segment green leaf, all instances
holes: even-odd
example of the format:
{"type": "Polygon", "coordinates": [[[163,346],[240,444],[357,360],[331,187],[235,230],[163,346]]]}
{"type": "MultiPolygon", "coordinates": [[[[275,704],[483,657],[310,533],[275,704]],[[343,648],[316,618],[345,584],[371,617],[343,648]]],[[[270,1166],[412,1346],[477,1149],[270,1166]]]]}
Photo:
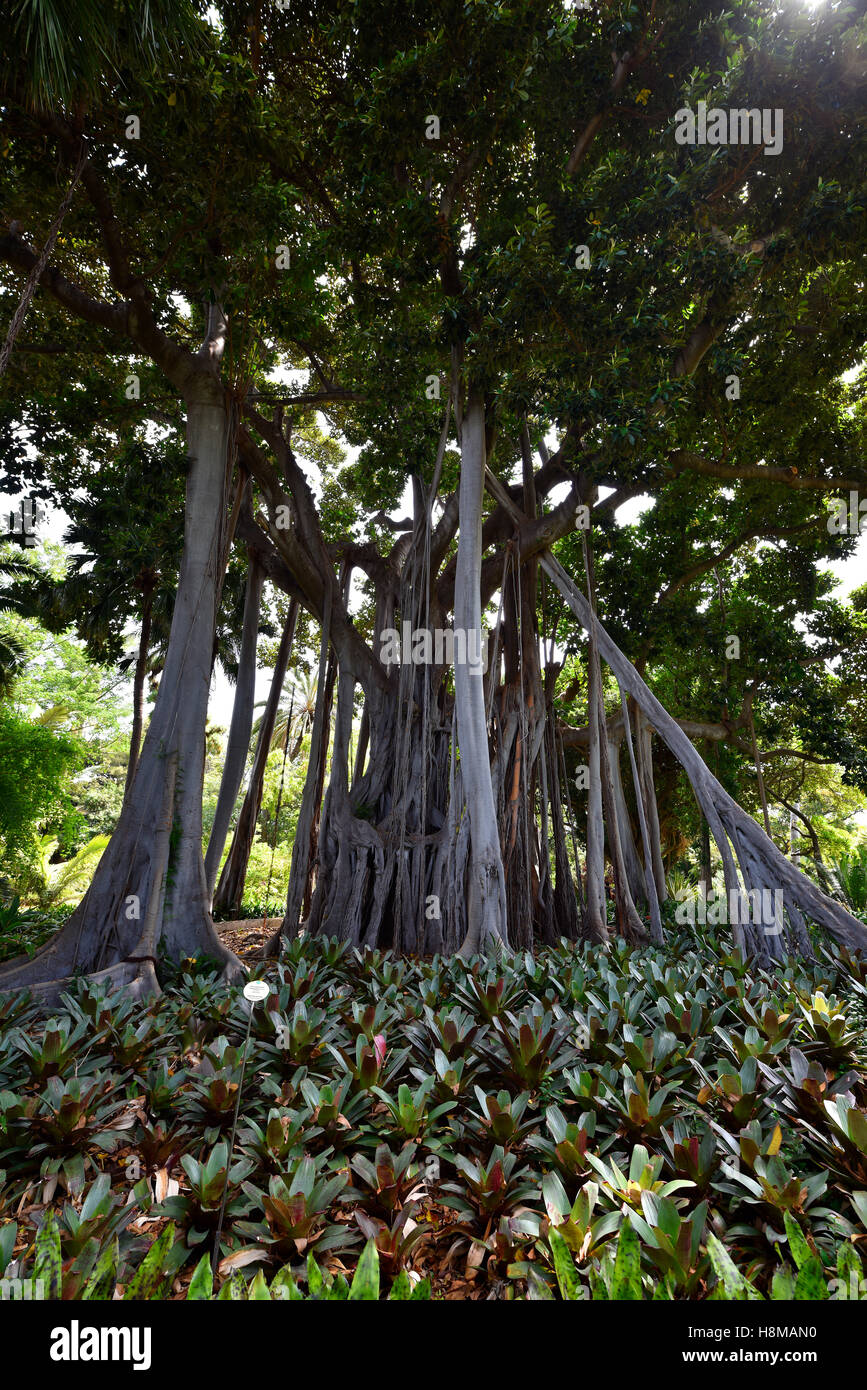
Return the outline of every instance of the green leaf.
{"type": "Polygon", "coordinates": [[[269,1291],[267,1283],[261,1270],[258,1270],[249,1288],[247,1296],[250,1301],[271,1301],[271,1294],[269,1291]]]}
{"type": "Polygon", "coordinates": [[[124,1293],[124,1300],[151,1300],[159,1297],[165,1282],[164,1265],[174,1239],[174,1223],[169,1221],[163,1231],[151,1247],[124,1293]]]}
{"type": "Polygon", "coordinates": [[[580,1284],[570,1250],[562,1236],[552,1227],[549,1232],[549,1242],[551,1249],[555,1271],[562,1298],[569,1301],[577,1301],[581,1299],[580,1284]]]}
{"type": "Polygon", "coordinates": [[[213,1293],[213,1280],[210,1257],[203,1255],[196,1267],[194,1274],[187,1291],[187,1301],[211,1300],[213,1293]]]}
{"type": "Polygon", "coordinates": [[[82,1300],[95,1301],[111,1300],[116,1282],[118,1257],[118,1245],[116,1239],[110,1247],[102,1252],[81,1294],[82,1300]]]}
{"type": "Polygon", "coordinates": [[[527,1281],[527,1296],[529,1301],[554,1301],[554,1295],[548,1285],[544,1282],[536,1269],[531,1266],[528,1272],[527,1281]]]}
{"type": "Polygon", "coordinates": [[[818,1257],[812,1256],[799,1270],[795,1284],[794,1299],[802,1301],[819,1301],[828,1299],[829,1295],[822,1264],[818,1257]]]}
{"type": "Polygon", "coordinates": [[[850,1194],[850,1200],[857,1214],[863,1228],[867,1231],[867,1192],[863,1191],[858,1191],[850,1194]]]}
{"type": "Polygon", "coordinates": [[[320,1297],[324,1291],[324,1281],[322,1273],[311,1251],[308,1257],[307,1266],[308,1293],[310,1298],[313,1299],[320,1297]]]}
{"type": "Polygon", "coordinates": [[[349,1299],[353,1301],[377,1301],[379,1296],[379,1260],[375,1240],[371,1237],[366,1243],[354,1275],[350,1290],[349,1299]]]}
{"type": "Polygon", "coordinates": [[[853,1244],[848,1241],[844,1241],[839,1248],[837,1256],[837,1272],[839,1280],[843,1283],[846,1289],[846,1297],[854,1289],[856,1298],[860,1293],[860,1283],[863,1277],[863,1268],[860,1257],[853,1244]]]}
{"type": "Polygon", "coordinates": [[[283,1267],[273,1279],[271,1285],[271,1291],[272,1299],[279,1299],[293,1301],[303,1301],[303,1294],[297,1286],[290,1265],[283,1267]]]}
{"type": "Polygon", "coordinates": [[[245,1300],[246,1296],[246,1287],[242,1276],[236,1270],[222,1287],[217,1297],[217,1301],[238,1301],[245,1300]]]}
{"type": "Polygon", "coordinates": [[[394,1282],[388,1296],[388,1301],[410,1301],[412,1290],[406,1270],[401,1270],[394,1282]]]}
{"type": "Polygon", "coordinates": [[[813,1257],[808,1243],[798,1223],[787,1209],[784,1214],[784,1223],[793,1259],[799,1270],[813,1257]]]}
{"type": "Polygon", "coordinates": [[[18,1229],[17,1222],[9,1222],[0,1227],[0,1279],[4,1276],[6,1268],[11,1261],[18,1229]]]}
{"type": "Polygon", "coordinates": [[[771,1289],[771,1299],[777,1301],[789,1301],[794,1298],[795,1282],[795,1275],[790,1266],[784,1265],[774,1271],[771,1289]]]}
{"type": "Polygon", "coordinates": [[[720,1240],[712,1232],[707,1238],[707,1251],[713,1268],[720,1282],[725,1299],[739,1301],[760,1299],[761,1295],[737,1268],[720,1240]]]}
{"type": "Polygon", "coordinates": [[[862,1111],[851,1108],[848,1113],[848,1125],[849,1137],[862,1153],[867,1154],[867,1116],[862,1111]]]}
{"type": "Polygon", "coordinates": [[[35,1255],[33,1275],[34,1280],[44,1280],[44,1297],[48,1300],[59,1300],[62,1295],[62,1265],[60,1235],[56,1217],[53,1211],[49,1210],[46,1214],[35,1240],[35,1255]]]}
{"type": "Polygon", "coordinates": [[[611,1289],[611,1300],[642,1300],[642,1293],[640,1264],[641,1248],[639,1238],[633,1226],[628,1222],[623,1222],[618,1239],[611,1289]]]}

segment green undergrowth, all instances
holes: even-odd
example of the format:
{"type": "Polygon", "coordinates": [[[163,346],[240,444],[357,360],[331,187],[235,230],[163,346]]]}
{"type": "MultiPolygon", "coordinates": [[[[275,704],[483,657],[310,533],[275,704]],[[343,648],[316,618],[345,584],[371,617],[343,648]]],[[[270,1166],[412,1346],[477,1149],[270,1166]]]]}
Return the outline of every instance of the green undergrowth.
{"type": "Polygon", "coordinates": [[[867,1076],[864,1037],[867,967],[825,947],[816,960],[767,973],[702,937],[654,950],[567,944],[507,961],[403,960],[381,952],[360,954],[329,940],[292,942],[277,965],[260,969],[272,992],[254,1007],[199,962],[186,962],[161,998],[144,1004],[105,994],[82,980],[48,1019],[24,995],[0,998],[0,1274],[41,1281],[45,1296],[68,1298],[435,1299],[441,1297],[561,1299],[849,1298],[867,1296],[867,1076]],[[229,1184],[215,1280],[210,1268],[224,1188],[229,1184]],[[246,1061],[234,1147],[229,1148],[246,1047],[246,1061]]]}

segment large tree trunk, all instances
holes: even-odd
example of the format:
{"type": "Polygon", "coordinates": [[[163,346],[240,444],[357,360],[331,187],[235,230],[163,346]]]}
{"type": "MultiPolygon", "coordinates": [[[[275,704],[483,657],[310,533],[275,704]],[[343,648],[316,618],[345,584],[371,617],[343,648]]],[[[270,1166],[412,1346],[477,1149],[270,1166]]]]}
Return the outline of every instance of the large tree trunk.
{"type": "Polygon", "coordinates": [[[233,811],[243,778],[249,748],[254,710],[258,627],[264,571],[251,549],[246,587],[237,680],[224,765],[215,813],[205,858],[205,874],[210,898],[212,898],[218,870],[233,811]]]}
{"type": "MultiPolygon", "coordinates": [[[[481,399],[473,401],[464,427],[463,538],[458,550],[455,614],[455,722],[443,685],[444,668],[428,658],[384,660],[389,679],[385,686],[356,670],[350,653],[342,653],[330,784],[323,804],[319,846],[319,872],[308,921],[310,931],[337,936],[363,946],[388,946],[405,951],[453,951],[463,944],[464,955],[484,948],[488,941],[504,942],[506,931],[505,887],[491,774],[481,661],[481,601],[480,597],[481,503],[484,468],[484,414],[481,399]],[[368,756],[349,784],[349,742],[355,685],[364,684],[368,756]],[[455,759],[455,731],[460,745],[460,763],[455,759]]],[[[429,644],[444,620],[430,589],[430,522],[418,486],[415,530],[395,546],[378,592],[373,649],[386,629],[426,633],[429,644]]],[[[292,903],[285,922],[288,930],[298,930],[297,910],[292,903]]],[[[297,837],[292,866],[302,854],[297,837]]]]}
{"type": "Polygon", "coordinates": [[[250,777],[238,818],[229,853],[226,859],[214,897],[214,910],[224,913],[238,911],[242,902],[248,866],[263,796],[265,773],[294,636],[299,608],[298,600],[292,599],[290,604],[276,658],[268,697],[262,717],[250,777]]]}
{"type": "MultiPolygon", "coordinates": [[[[501,947],[507,943],[506,892],[491,774],[481,668],[472,668],[467,659],[456,660],[454,673],[457,737],[470,838],[469,872],[466,887],[468,930],[459,954],[465,957],[484,951],[490,941],[501,947]]],[[[482,394],[474,390],[470,393],[462,429],[460,493],[459,501],[460,527],[456,569],[454,606],[455,630],[466,634],[466,646],[476,643],[475,651],[481,652],[481,598],[480,593],[482,518],[485,472],[485,412],[482,394]]]]}
{"type": "Polygon", "coordinates": [[[415,531],[395,546],[378,592],[373,645],[390,677],[385,688],[373,681],[365,689],[364,715],[351,785],[349,781],[349,739],[356,675],[350,658],[342,658],[330,784],[323,806],[319,845],[319,872],[308,923],[310,931],[337,936],[358,945],[414,952],[455,949],[462,938],[462,905],[451,891],[445,835],[450,737],[443,697],[443,667],[429,660],[415,665],[402,650],[396,661],[383,652],[381,637],[389,629],[427,633],[430,655],[433,651],[430,605],[429,514],[421,488],[417,486],[415,531]]]}
{"type": "MultiPolygon", "coordinates": [[[[0,976],[0,989],[46,983],[46,996],[58,992],[65,977],[117,967],[117,980],[127,983],[129,958],[134,953],[154,895],[165,892],[155,936],[172,959],[206,953],[221,959],[229,969],[240,969],[238,959],[221,944],[210,918],[202,852],[201,802],[205,749],[205,732],[218,591],[222,576],[230,431],[223,391],[212,372],[203,370],[190,378],[186,395],[189,466],[186,496],[185,541],[168,649],[156,702],[131,789],[85,898],[56,937],[30,961],[14,961],[0,976]],[[175,778],[172,801],[173,848],[164,886],[160,872],[161,840],[159,832],[164,819],[167,776],[175,778]]],[[[210,322],[209,343],[223,337],[225,324],[215,309],[210,322]]],[[[138,961],[131,975],[141,974],[138,961]]]]}

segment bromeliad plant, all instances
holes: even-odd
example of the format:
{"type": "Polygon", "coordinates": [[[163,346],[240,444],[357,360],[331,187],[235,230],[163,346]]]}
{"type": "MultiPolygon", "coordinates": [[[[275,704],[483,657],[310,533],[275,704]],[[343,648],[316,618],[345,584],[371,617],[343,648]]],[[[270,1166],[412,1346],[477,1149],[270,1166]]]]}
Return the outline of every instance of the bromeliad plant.
{"type": "Polygon", "coordinates": [[[466,1218],[499,1216],[525,1203],[533,1196],[535,1189],[530,1170],[525,1166],[517,1167],[518,1159],[516,1153],[507,1153],[501,1146],[495,1146],[486,1165],[455,1153],[444,1153],[441,1157],[452,1163],[464,1181],[441,1184],[441,1199],[443,1204],[453,1208],[466,1218]]]}
{"type": "Polygon", "coordinates": [[[264,1210],[265,1221],[261,1223],[235,1222],[235,1230],[264,1245],[270,1259],[284,1260],[314,1247],[321,1251],[352,1244],[356,1238],[348,1225],[326,1221],[334,1201],[342,1197],[349,1181],[345,1172],[324,1175],[324,1160],[305,1156],[284,1175],[272,1176],[265,1194],[248,1182],[242,1184],[249,1201],[264,1210]]]}
{"type": "MultiPolygon", "coordinates": [[[[145,1235],[134,1221],[113,1236],[65,1223],[64,1210],[108,1224],[116,1211],[90,1195],[102,1173],[125,1210],[179,1226],[170,1250],[154,1258],[154,1289],[176,1274],[178,1296],[194,1259],[210,1255],[225,1175],[229,1178],[222,1266],[209,1296],[228,1297],[285,1297],[286,1279],[251,1278],[316,1250],[320,1267],[332,1246],[352,1263],[364,1237],[353,1209],[374,1223],[375,1259],[399,1263],[412,1221],[451,1251],[465,1247],[467,1272],[480,1296],[549,1297],[560,1288],[553,1255],[562,1240],[587,1296],[609,1296],[623,1232],[631,1229],[640,1246],[639,1297],[726,1296],[708,1253],[712,1231],[739,1272],[763,1297],[802,1278],[786,1218],[793,1218],[827,1278],[842,1240],[863,1249],[867,1224],[867,1158],[862,1141],[867,1092],[860,1039],[851,1062],[848,1034],[861,1030],[867,975],[855,961],[850,992],[842,958],[783,964],[773,973],[693,936],[660,949],[614,941],[605,951],[579,942],[499,961],[395,961],[386,953],[354,953],[326,940],[294,940],[268,974],[272,1012],[247,1012],[239,990],[200,965],[185,967],[157,1001],[122,999],[81,980],[56,1008],[48,1057],[44,1022],[33,1005],[0,1014],[0,1212],[4,1220],[46,1203],[64,1229],[63,1287],[82,1297],[100,1260],[100,1285],[126,1287],[145,1235]],[[228,1134],[248,1024],[250,1036],[238,1149],[230,1156],[220,1136],[228,1134]],[[274,1018],[287,1025],[288,1047],[279,1047],[274,1018]]],[[[323,1290],[342,1283],[319,1269],[323,1290]]]]}
{"type": "Polygon", "coordinates": [[[389,1221],[371,1217],[361,1210],[355,1211],[355,1218],[364,1236],[374,1244],[383,1272],[391,1279],[403,1271],[414,1250],[430,1233],[429,1228],[415,1223],[412,1217],[414,1207],[410,1204],[397,1211],[389,1221]]]}
{"type": "Polygon", "coordinates": [[[385,1065],[388,1052],[385,1037],[379,1033],[368,1046],[362,1033],[356,1039],[354,1054],[344,1048],[328,1044],[329,1049],[343,1069],[348,1072],[356,1086],[362,1090],[372,1091],[377,1087],[387,1090],[390,1082],[394,1080],[400,1072],[408,1054],[408,1048],[393,1058],[387,1071],[385,1065]]]}
{"type": "Polygon", "coordinates": [[[271,1108],[264,1129],[251,1119],[240,1133],[239,1140],[243,1152],[272,1173],[284,1171],[288,1165],[302,1157],[306,1146],[311,1144],[323,1133],[319,1127],[310,1124],[310,1113],[306,1108],[299,1110],[271,1108]]]}
{"type": "MultiPolygon", "coordinates": [[[[136,1205],[126,1200],[124,1194],[112,1190],[110,1176],[106,1173],[99,1176],[83,1194],[80,1208],[71,1202],[65,1202],[57,1221],[61,1255],[65,1261],[79,1257],[89,1244],[94,1243],[100,1249],[113,1242],[139,1213],[136,1205]]],[[[53,1218],[54,1214],[50,1211],[44,1219],[53,1218]]]]}
{"type": "Polygon", "coordinates": [[[822,990],[816,990],[808,1000],[799,999],[801,1022],[796,1035],[799,1048],[807,1056],[834,1067],[853,1066],[864,1057],[860,1031],[853,1026],[845,1008],[833,995],[828,999],[822,990]]]}
{"type": "Polygon", "coordinates": [[[428,1099],[433,1086],[433,1077],[427,1077],[414,1093],[407,1084],[399,1085],[396,1100],[378,1085],[373,1088],[373,1092],[383,1104],[392,1118],[396,1137],[407,1140],[414,1140],[423,1136],[431,1126],[435,1125],[438,1119],[455,1108],[455,1101],[447,1101],[428,1111],[428,1099]]]}
{"type": "Polygon", "coordinates": [[[507,1090],[500,1090],[496,1095],[487,1093],[476,1085],[475,1092],[479,1108],[477,1113],[469,1118],[468,1127],[470,1131],[489,1143],[501,1145],[506,1150],[519,1147],[526,1136],[534,1130],[539,1122],[534,1112],[524,1119],[530,1100],[530,1094],[525,1091],[512,1098],[507,1090]]]}
{"type": "Polygon", "coordinates": [[[758,1065],[755,1058],[750,1055],[738,1070],[734,1070],[731,1065],[722,1061],[718,1063],[718,1075],[714,1080],[697,1060],[693,1058],[693,1064],[703,1083],[698,1092],[697,1101],[700,1106],[706,1106],[722,1120],[735,1133],[759,1114],[760,1100],[758,1081],[758,1065]]]}
{"type": "Polygon", "coordinates": [[[74,1026],[72,1018],[63,1019],[51,1018],[34,1036],[19,1028],[14,1037],[14,1042],[29,1073],[35,1080],[41,1082],[53,1077],[63,1076],[74,1069],[78,1072],[86,1071],[85,1054],[87,1050],[85,1043],[90,1031],[88,1023],[85,1019],[74,1026]]]}
{"type": "Polygon", "coordinates": [[[430,1057],[431,1048],[441,1050],[448,1059],[464,1057],[481,1029],[470,1013],[458,1007],[436,1012],[427,1004],[423,1009],[424,1026],[420,1023],[410,1027],[407,1031],[413,1045],[413,1051],[424,1062],[430,1057]]]}
{"type": "Polygon", "coordinates": [[[128,1105],[124,1099],[116,1100],[116,1089],[113,1079],[99,1072],[83,1080],[73,1077],[65,1083],[58,1074],[49,1076],[40,1102],[29,1101],[26,1109],[31,1155],[65,1156],[76,1153],[84,1155],[86,1163],[95,1166],[94,1149],[104,1153],[112,1152],[120,1142],[118,1131],[134,1124],[134,1116],[124,1114],[128,1105]]]}
{"type": "Polygon", "coordinates": [[[596,1133],[596,1118],[593,1112],[581,1114],[576,1122],[568,1122],[559,1107],[551,1104],[546,1110],[546,1125],[550,1138],[541,1134],[534,1134],[528,1138],[528,1147],[543,1156],[545,1163],[557,1171],[567,1183],[586,1175],[589,1170],[587,1155],[588,1146],[596,1133]]]}
{"type": "Polygon", "coordinates": [[[332,1030],[326,1026],[328,1020],[324,1010],[307,1006],[300,998],[295,1004],[291,1016],[288,1020],[275,1010],[271,1010],[268,1015],[274,1029],[274,1046],[284,1061],[296,1065],[302,1064],[307,1065],[321,1057],[326,1044],[326,1039],[332,1030]]]}
{"type": "Polygon", "coordinates": [[[384,1144],[377,1147],[374,1164],[361,1154],[355,1154],[351,1161],[351,1170],[362,1187],[346,1192],[345,1197],[360,1200],[369,1212],[392,1217],[395,1212],[412,1208],[422,1189],[422,1179],[416,1159],[417,1145],[408,1143],[396,1155],[384,1144]]]}
{"type": "Polygon", "coordinates": [[[807,1142],[813,1152],[820,1154],[839,1175],[862,1186],[867,1186],[867,1112],[855,1105],[851,1093],[842,1093],[824,1103],[826,1121],[823,1134],[817,1126],[809,1126],[807,1142]]]}
{"type": "Polygon", "coordinates": [[[678,1091],[678,1083],[669,1083],[652,1089],[641,1072],[634,1073],[625,1064],[622,1068],[622,1082],[617,1088],[608,1084],[606,1098],[609,1115],[619,1121],[618,1134],[635,1139],[645,1139],[656,1138],[661,1134],[664,1124],[676,1114],[676,1106],[669,1098],[678,1091]]]}
{"type": "MultiPolygon", "coordinates": [[[[322,1141],[335,1149],[341,1150],[353,1146],[361,1137],[361,1127],[371,1108],[370,1096],[367,1090],[351,1094],[352,1078],[347,1074],[336,1088],[328,1084],[320,1086],[307,1076],[300,1082],[300,1090],[307,1105],[313,1123],[322,1136],[322,1141]]],[[[310,1130],[306,1135],[310,1142],[310,1130]]]]}
{"type": "Polygon", "coordinates": [[[542,1193],[548,1223],[542,1226],[543,1236],[554,1229],[570,1249],[574,1251],[580,1263],[591,1257],[621,1225],[622,1214],[619,1210],[606,1213],[594,1221],[593,1216],[599,1196],[599,1186],[593,1181],[586,1182],[572,1203],[557,1173],[548,1173],[543,1180],[542,1193]]]}
{"type": "MultiPolygon", "coordinates": [[[[671,1198],[676,1192],[693,1189],[694,1185],[690,1180],[681,1178],[665,1181],[659,1179],[664,1165],[664,1157],[660,1154],[650,1155],[645,1146],[638,1144],[632,1149],[627,1175],[611,1157],[607,1162],[592,1154],[588,1154],[588,1161],[602,1179],[599,1192],[619,1208],[624,1204],[636,1211],[641,1211],[642,1195],[648,1192],[659,1198],[671,1198]]],[[[678,1200],[677,1206],[682,1205],[682,1200],[678,1200]]]]}
{"type": "Polygon", "coordinates": [[[515,975],[496,974],[488,970],[482,975],[482,967],[476,963],[468,970],[464,979],[457,984],[455,990],[456,997],[474,1017],[489,1023],[520,1005],[527,992],[525,982],[515,975]]]}
{"type": "Polygon", "coordinates": [[[181,1158],[180,1163],[187,1180],[187,1190],[165,1198],[155,1214],[168,1216],[177,1221],[182,1221],[187,1228],[187,1241],[192,1245],[202,1240],[217,1227],[225,1187],[227,1191],[226,1213],[231,1217],[243,1214],[250,1209],[240,1196],[241,1188],[246,1189],[245,1179],[255,1166],[251,1159],[243,1157],[230,1166],[227,1143],[222,1141],[215,1145],[206,1159],[202,1162],[185,1153],[181,1158]]]}
{"type": "Polygon", "coordinates": [[[550,1074],[562,1071],[577,1059],[578,1049],[565,1041],[573,1031],[573,1023],[560,1009],[547,1010],[540,1004],[535,1004],[518,1016],[506,1011],[494,1017],[490,1042],[479,1043],[479,1050],[488,1060],[495,1075],[534,1092],[550,1074]]]}

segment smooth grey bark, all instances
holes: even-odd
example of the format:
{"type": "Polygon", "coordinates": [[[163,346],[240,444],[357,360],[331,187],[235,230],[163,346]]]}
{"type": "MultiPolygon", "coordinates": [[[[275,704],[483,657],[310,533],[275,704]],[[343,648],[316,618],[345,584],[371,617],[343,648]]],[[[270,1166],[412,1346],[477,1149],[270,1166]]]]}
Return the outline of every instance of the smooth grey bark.
{"type": "MultiPolygon", "coordinates": [[[[616,804],[612,767],[607,739],[601,738],[600,743],[600,756],[603,812],[612,869],[616,911],[621,931],[636,940],[646,935],[644,925],[638,913],[631,893],[621,840],[616,804]]],[[[604,728],[605,716],[600,678],[598,685],[598,699],[600,710],[600,725],[604,728]]]]}
{"type": "Polygon", "coordinates": [[[642,841],[644,860],[645,894],[650,916],[651,938],[656,944],[662,944],[664,938],[652,867],[652,854],[650,838],[640,785],[639,773],[633,745],[628,708],[625,694],[621,687],[621,702],[623,713],[625,734],[636,797],[636,803],[642,841]]]}
{"type": "Polygon", "coordinates": [[[630,893],[634,902],[646,901],[647,893],[643,869],[638,854],[634,838],[621,774],[619,745],[612,740],[608,740],[608,753],[614,789],[615,803],[621,847],[623,854],[630,893]]]}
{"type": "MultiPolygon", "coordinates": [[[[159,942],[173,960],[206,953],[222,961],[229,972],[241,970],[237,958],[221,943],[209,914],[202,851],[201,805],[206,723],[217,599],[222,573],[228,471],[230,467],[230,421],[223,390],[215,371],[225,339],[225,321],[218,306],[212,305],[207,339],[199,355],[200,367],[184,381],[189,467],[186,492],[184,548],[166,658],[153,713],[130,791],[85,898],[55,938],[29,961],[14,961],[0,975],[0,990],[12,989],[126,963],[135,950],[154,893],[160,893],[160,829],[167,777],[173,777],[173,849],[168,884],[160,911],[159,942]]],[[[142,974],[136,963],[132,979],[142,974]]]]}
{"type": "MultiPolygon", "coordinates": [[[[467,887],[467,932],[459,954],[465,958],[485,950],[490,941],[500,948],[507,945],[506,891],[490,765],[482,674],[465,660],[456,660],[454,674],[456,721],[463,787],[470,830],[470,851],[467,887]]],[[[459,506],[460,525],[456,568],[454,610],[455,629],[465,632],[467,648],[475,638],[481,651],[481,597],[482,509],[485,481],[485,407],[480,391],[470,390],[462,425],[459,506]]]]}
{"type": "Polygon", "coordinates": [[[751,707],[749,724],[751,739],[751,744],[760,801],[763,817],[765,831],[769,838],[771,837],[771,830],[768,801],[765,786],[762,762],[757,740],[754,718],[751,707]]]}
{"type": "Polygon", "coordinates": [[[712,880],[710,830],[705,818],[702,814],[701,819],[699,877],[699,891],[701,896],[706,899],[710,891],[712,880]]]}
{"type": "Polygon", "coordinates": [[[143,590],[142,617],[133,686],[133,719],[124,792],[124,800],[128,796],[134,777],[138,761],[145,716],[145,687],[151,628],[153,597],[153,584],[144,584],[143,590]]]}
{"type": "Polygon", "coordinates": [[[789,825],[788,832],[789,852],[791,860],[796,867],[800,867],[800,856],[797,842],[795,821],[797,812],[797,803],[789,810],[789,825]]]}
{"type": "Polygon", "coordinates": [[[330,641],[330,620],[332,604],[331,580],[328,576],[320,648],[317,690],[308,766],[293,846],[286,910],[280,930],[270,945],[274,949],[281,935],[296,935],[300,928],[302,906],[307,888],[310,860],[310,837],[317,805],[320,771],[320,760],[324,762],[324,746],[326,739],[326,722],[327,672],[330,641]]]}
{"type": "Polygon", "coordinates": [[[588,726],[589,730],[587,819],[586,826],[586,900],[587,926],[590,936],[604,942],[609,937],[604,877],[604,834],[602,784],[599,674],[598,661],[594,660],[595,630],[588,633],[589,644],[588,661],[588,726]]]}
{"type": "MultiPolygon", "coordinates": [[[[564,792],[560,784],[556,723],[550,705],[546,704],[545,737],[543,744],[544,760],[542,764],[544,776],[542,793],[550,807],[554,843],[555,873],[553,889],[553,912],[556,929],[555,939],[561,936],[569,940],[577,940],[579,933],[580,869],[577,863],[577,851],[573,836],[578,882],[574,883],[569,861],[564,814],[564,792]]],[[[543,853],[547,855],[547,841],[543,834],[542,843],[543,853]]],[[[569,808],[569,819],[571,824],[571,807],[567,788],[565,794],[569,808]]]]}
{"type": "Polygon", "coordinates": [[[250,775],[230,848],[214,896],[214,908],[220,912],[238,910],[242,902],[249,860],[262,801],[266,768],[293,642],[299,608],[298,600],[292,599],[290,603],[275,661],[268,697],[262,716],[250,775]]]}
{"type": "Polygon", "coordinates": [[[572,844],[575,878],[575,889],[577,896],[580,924],[583,929],[586,925],[586,906],[573,809],[565,758],[565,753],[559,728],[552,721],[552,735],[559,757],[558,766],[562,776],[562,786],[565,796],[569,828],[572,844]]]}
{"type": "Polygon", "coordinates": [[[264,570],[251,549],[249,556],[236,687],[223,770],[215,813],[205,858],[205,874],[210,901],[213,897],[218,870],[230,823],[243,778],[249,749],[254,710],[258,627],[264,575],[264,570]]]}
{"type": "Polygon", "coordinates": [[[668,897],[662,853],[660,827],[653,769],[652,748],[652,730],[644,719],[640,708],[636,707],[636,738],[641,790],[650,837],[653,875],[660,906],[668,897]]]}
{"type": "Polygon", "coordinates": [[[599,732],[599,757],[603,815],[611,860],[616,914],[620,931],[634,939],[645,936],[644,924],[638,914],[631,894],[620,835],[613,772],[606,733],[607,723],[604,705],[598,643],[595,632],[595,583],[592,552],[586,533],[581,532],[586,580],[591,597],[590,604],[591,620],[589,658],[594,670],[593,690],[595,694],[599,732]]]}

